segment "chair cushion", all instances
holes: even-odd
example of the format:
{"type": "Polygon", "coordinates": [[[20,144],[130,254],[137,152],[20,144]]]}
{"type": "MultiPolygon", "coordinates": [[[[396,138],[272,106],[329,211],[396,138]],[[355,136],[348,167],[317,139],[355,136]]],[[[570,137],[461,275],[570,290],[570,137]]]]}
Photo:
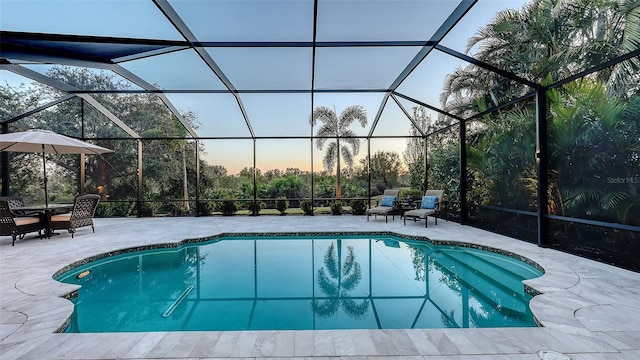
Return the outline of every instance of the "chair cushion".
{"type": "Polygon", "coordinates": [[[18,218],[14,218],[14,220],[17,226],[20,226],[30,224],[39,223],[40,221],[39,217],[16,217],[18,218]]]}
{"type": "Polygon", "coordinates": [[[438,198],[437,196],[424,196],[422,197],[421,208],[424,209],[435,209],[438,198]]]}
{"type": "Polygon", "coordinates": [[[396,197],[395,196],[383,196],[380,206],[394,207],[394,201],[395,203],[396,197]]]}
{"type": "Polygon", "coordinates": [[[435,213],[435,209],[425,209],[419,208],[421,209],[416,209],[408,211],[407,210],[404,214],[405,217],[409,217],[426,218],[426,216],[430,215],[435,213]]]}
{"type": "Polygon", "coordinates": [[[66,213],[68,214],[64,214],[56,215],[52,216],[51,219],[52,222],[57,221],[62,222],[66,221],[70,221],[71,213],[66,213]]]}

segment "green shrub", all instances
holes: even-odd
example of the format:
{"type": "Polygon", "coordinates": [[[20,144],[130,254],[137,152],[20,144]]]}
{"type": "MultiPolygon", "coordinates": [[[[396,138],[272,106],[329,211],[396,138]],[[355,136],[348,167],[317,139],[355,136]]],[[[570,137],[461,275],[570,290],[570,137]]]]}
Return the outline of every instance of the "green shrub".
{"type": "Polygon", "coordinates": [[[276,207],[276,208],[280,213],[281,215],[285,215],[286,213],[287,208],[289,207],[289,203],[286,198],[278,198],[275,203],[276,207]]]}
{"type": "Polygon", "coordinates": [[[169,210],[172,216],[188,216],[192,213],[191,209],[185,209],[183,202],[175,203],[176,202],[169,204],[169,210]]]}
{"type": "Polygon", "coordinates": [[[94,215],[96,217],[102,218],[103,217],[109,217],[113,216],[113,208],[111,203],[101,202],[99,202],[94,215]]]}
{"type": "Polygon", "coordinates": [[[158,202],[154,201],[143,201],[141,205],[141,211],[139,215],[142,217],[152,217],[156,215],[162,204],[158,202]]]}
{"type": "Polygon", "coordinates": [[[258,202],[251,202],[249,208],[250,206],[251,215],[255,215],[255,216],[259,215],[261,209],[265,208],[266,207],[265,203],[261,201],[256,201],[258,202]]]}
{"type": "Polygon", "coordinates": [[[96,210],[95,217],[124,217],[129,216],[135,204],[136,203],[131,201],[117,202],[106,202],[100,201],[96,210]]]}
{"type": "Polygon", "coordinates": [[[136,202],[132,200],[128,200],[130,201],[123,201],[111,203],[111,204],[113,211],[113,215],[111,216],[121,217],[125,217],[129,216],[132,212],[136,204],[136,202]]]}
{"type": "Polygon", "coordinates": [[[125,217],[129,216],[132,212],[136,203],[133,199],[128,201],[106,202],[103,201],[99,202],[97,209],[96,207],[95,217],[125,217]]]}
{"type": "Polygon", "coordinates": [[[305,215],[312,216],[314,215],[313,203],[309,200],[304,200],[300,202],[300,207],[303,211],[305,215]]]}
{"type": "Polygon", "coordinates": [[[364,215],[366,212],[367,206],[365,201],[361,199],[356,199],[351,202],[351,206],[353,215],[364,215]]]}
{"type": "Polygon", "coordinates": [[[340,201],[335,201],[330,205],[331,211],[333,215],[341,215],[342,213],[342,202],[340,201]]]}
{"type": "Polygon", "coordinates": [[[408,196],[409,197],[414,201],[416,201],[421,200],[423,195],[424,195],[424,191],[420,190],[412,189],[408,189],[406,190],[402,190],[399,195],[399,200],[402,201],[406,201],[408,196]]]}
{"type": "Polygon", "coordinates": [[[234,215],[237,210],[238,210],[238,206],[234,200],[223,200],[217,203],[217,211],[221,212],[223,216],[229,216],[234,215]]]}
{"type": "Polygon", "coordinates": [[[200,201],[197,203],[198,213],[201,216],[209,216],[213,214],[215,210],[215,205],[213,202],[209,201],[200,201]]]}

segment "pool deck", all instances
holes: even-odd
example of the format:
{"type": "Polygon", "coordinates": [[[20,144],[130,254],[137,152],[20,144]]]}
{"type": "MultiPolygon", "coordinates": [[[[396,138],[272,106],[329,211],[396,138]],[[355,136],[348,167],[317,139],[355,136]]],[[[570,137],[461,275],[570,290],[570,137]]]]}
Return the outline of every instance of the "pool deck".
{"type": "Polygon", "coordinates": [[[273,358],[302,359],[427,359],[456,360],[460,359],[539,360],[544,351],[564,354],[573,359],[640,359],[640,274],[466,226],[440,220],[436,227],[431,219],[427,230],[423,222],[403,224],[399,218],[386,224],[383,217],[367,222],[364,216],[265,216],[255,217],[238,216],[234,217],[170,218],[122,218],[96,219],[96,234],[86,227],[78,230],[73,240],[68,233],[42,240],[30,235],[12,247],[10,237],[0,237],[0,359],[182,359],[234,358],[253,359],[273,358]],[[389,231],[401,234],[423,236],[433,239],[469,242],[506,250],[529,258],[544,267],[546,275],[526,282],[541,293],[531,301],[532,312],[543,326],[536,328],[355,330],[119,333],[78,334],[54,333],[73,312],[73,304],[62,297],[76,287],[52,280],[52,274],[69,264],[108,251],[156,243],[177,242],[187,238],[199,238],[227,232],[316,232],[320,231],[389,231]]]}

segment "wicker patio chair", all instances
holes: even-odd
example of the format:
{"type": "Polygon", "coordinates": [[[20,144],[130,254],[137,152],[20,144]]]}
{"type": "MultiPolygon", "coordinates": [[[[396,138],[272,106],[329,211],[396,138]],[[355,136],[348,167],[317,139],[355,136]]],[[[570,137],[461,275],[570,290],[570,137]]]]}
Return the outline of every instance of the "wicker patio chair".
{"type": "Polygon", "coordinates": [[[95,234],[95,230],[93,222],[93,217],[99,201],[100,199],[100,195],[92,194],[75,196],[73,209],[71,213],[50,216],[49,227],[52,232],[58,229],[67,229],[73,238],[77,228],[87,226],[91,226],[95,234]]]}
{"type": "Polygon", "coordinates": [[[400,190],[385,190],[383,194],[383,200],[380,205],[373,208],[367,209],[367,221],[369,221],[369,217],[373,214],[377,220],[377,215],[385,215],[385,222],[388,222],[388,215],[392,215],[392,220],[394,220],[398,201],[398,198],[400,190]],[[385,200],[389,200],[391,196],[394,198],[390,200],[390,202],[386,203],[385,200]]]}
{"type": "Polygon", "coordinates": [[[7,201],[10,209],[12,213],[16,216],[39,216],[39,212],[30,211],[32,212],[14,210],[16,208],[23,207],[24,205],[23,199],[21,197],[13,196],[0,196],[0,201],[7,201]]]}
{"type": "Polygon", "coordinates": [[[423,199],[420,203],[421,205],[419,208],[405,212],[404,215],[404,224],[406,225],[407,218],[412,218],[414,222],[418,219],[425,219],[425,228],[428,227],[428,216],[433,216],[435,220],[435,224],[437,225],[437,219],[436,215],[442,210],[444,201],[444,190],[427,190],[423,199]],[[432,204],[427,205],[424,200],[435,200],[432,204]],[[432,199],[424,199],[429,196],[432,199]],[[437,199],[433,199],[434,196],[437,199]]]}
{"type": "Polygon", "coordinates": [[[21,207],[25,205],[24,204],[22,197],[10,196],[0,196],[0,201],[7,201],[8,203],[9,208],[21,207]]]}
{"type": "Polygon", "coordinates": [[[0,200],[0,235],[8,236],[12,236],[12,246],[14,246],[17,238],[23,239],[25,234],[37,231],[40,237],[41,235],[41,231],[44,227],[39,217],[24,217],[18,218],[14,217],[10,209],[9,202],[5,200],[0,200]]]}

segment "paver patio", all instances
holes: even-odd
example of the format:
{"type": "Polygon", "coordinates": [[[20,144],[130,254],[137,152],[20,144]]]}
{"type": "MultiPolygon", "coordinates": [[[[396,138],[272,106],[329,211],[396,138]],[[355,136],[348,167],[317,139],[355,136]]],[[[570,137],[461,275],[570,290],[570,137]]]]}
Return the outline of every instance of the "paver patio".
{"type": "Polygon", "coordinates": [[[67,233],[43,241],[31,235],[11,247],[11,237],[0,237],[0,359],[135,359],[261,358],[420,359],[540,359],[540,350],[563,353],[574,359],[640,359],[640,274],[452,222],[440,221],[426,230],[421,222],[404,224],[398,219],[385,223],[383,217],[367,222],[363,216],[262,216],[258,217],[236,216],[237,217],[131,218],[96,219],[96,234],[89,228],[79,229],[74,239],[67,233]],[[525,256],[543,266],[546,272],[542,277],[527,281],[528,285],[543,293],[531,301],[532,312],[543,326],[535,328],[365,330],[111,333],[87,334],[67,334],[55,332],[73,312],[73,304],[62,297],[76,287],[52,280],[52,274],[70,263],[108,251],[156,243],[176,242],[188,238],[198,238],[228,232],[314,232],[329,230],[334,231],[390,231],[400,234],[424,236],[432,239],[469,242],[502,249],[525,256]]]}

